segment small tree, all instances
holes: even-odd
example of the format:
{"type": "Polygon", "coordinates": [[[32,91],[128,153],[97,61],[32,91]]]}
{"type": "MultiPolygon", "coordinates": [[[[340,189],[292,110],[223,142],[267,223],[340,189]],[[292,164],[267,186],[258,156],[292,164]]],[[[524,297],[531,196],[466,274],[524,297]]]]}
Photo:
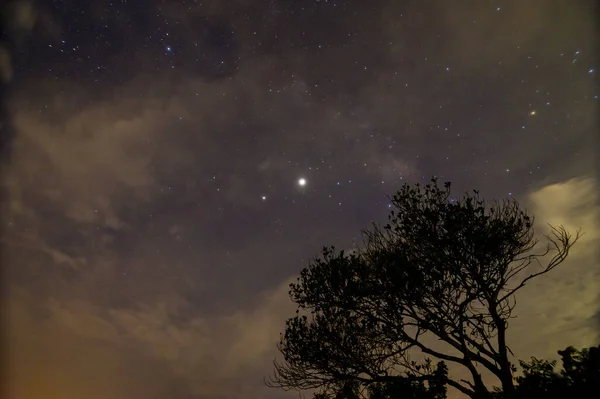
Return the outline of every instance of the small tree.
{"type": "Polygon", "coordinates": [[[283,362],[274,362],[274,374],[267,385],[287,389],[316,389],[323,395],[335,396],[341,383],[351,382],[366,387],[409,380],[439,384],[439,376],[427,365],[410,360],[409,351],[416,349],[431,357],[463,367],[471,376],[470,381],[444,377],[446,383],[473,398],[489,397],[490,392],[481,378],[480,367],[487,369],[500,380],[504,397],[514,398],[516,394],[513,379],[514,366],[510,362],[506,333],[515,303],[515,294],[530,280],[549,272],[564,261],[580,232],[574,238],[562,227],[551,227],[547,248],[538,252],[533,227],[533,219],[520,209],[516,201],[509,200],[487,207],[476,191],[458,199],[451,199],[450,182],[439,188],[435,178],[424,187],[404,185],[391,201],[393,207],[388,224],[382,227],[375,225],[364,233],[364,248],[349,254],[325,247],[321,256],[300,272],[297,282],[290,285],[290,297],[298,306],[295,317],[288,320],[278,348],[283,356],[283,362]],[[428,337],[444,342],[446,349],[437,348],[428,337]]]}
{"type": "MultiPolygon", "coordinates": [[[[584,398],[600,397],[600,346],[580,350],[570,347],[558,352],[561,357],[562,371],[554,370],[558,362],[538,359],[533,356],[529,362],[519,361],[523,372],[516,379],[517,398],[522,399],[536,398],[543,399],[584,398]]],[[[495,392],[494,398],[502,398],[502,391],[495,392]]]]}

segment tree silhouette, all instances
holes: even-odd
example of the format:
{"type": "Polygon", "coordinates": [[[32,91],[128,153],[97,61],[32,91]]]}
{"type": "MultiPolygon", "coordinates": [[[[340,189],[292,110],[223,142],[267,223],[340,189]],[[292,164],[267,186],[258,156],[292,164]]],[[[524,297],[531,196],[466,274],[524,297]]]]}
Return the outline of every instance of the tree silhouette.
{"type": "MultiPolygon", "coordinates": [[[[517,387],[517,398],[522,399],[530,398],[551,399],[556,399],[569,397],[574,398],[600,397],[600,346],[580,350],[570,347],[558,352],[561,357],[562,368],[560,372],[555,371],[556,361],[542,360],[532,357],[530,362],[520,362],[523,371],[523,375],[516,377],[517,387]]],[[[495,396],[502,398],[502,391],[495,396]]]]}
{"type": "Polygon", "coordinates": [[[450,182],[439,187],[435,178],[427,185],[404,186],[391,199],[393,208],[386,226],[375,225],[364,233],[364,248],[350,253],[338,252],[332,247],[327,248],[301,272],[297,282],[290,285],[290,297],[298,306],[295,317],[288,319],[278,347],[284,362],[274,361],[274,374],[267,382],[268,386],[299,390],[315,389],[326,397],[335,397],[341,385],[356,384],[358,393],[369,387],[386,386],[406,386],[406,381],[426,383],[429,388],[440,386],[439,377],[429,363],[415,362],[408,355],[413,349],[426,355],[464,368],[471,375],[468,381],[443,376],[446,383],[473,398],[489,398],[491,393],[482,380],[481,366],[500,379],[504,398],[516,398],[516,392],[513,380],[514,365],[510,362],[506,333],[515,303],[515,294],[530,280],[549,272],[563,262],[580,233],[574,237],[561,226],[551,227],[545,248],[539,250],[534,234],[532,217],[521,211],[516,201],[508,200],[487,206],[475,191],[457,199],[452,199],[450,182]]]}
{"type": "Polygon", "coordinates": [[[399,376],[395,379],[389,381],[373,383],[367,387],[361,387],[361,384],[355,380],[346,380],[335,387],[328,393],[321,392],[314,395],[314,399],[361,399],[365,397],[373,399],[446,399],[447,390],[446,385],[448,373],[447,368],[444,362],[439,362],[434,369],[429,361],[420,367],[426,367],[431,374],[431,378],[427,383],[423,380],[411,375],[404,377],[399,376]]]}

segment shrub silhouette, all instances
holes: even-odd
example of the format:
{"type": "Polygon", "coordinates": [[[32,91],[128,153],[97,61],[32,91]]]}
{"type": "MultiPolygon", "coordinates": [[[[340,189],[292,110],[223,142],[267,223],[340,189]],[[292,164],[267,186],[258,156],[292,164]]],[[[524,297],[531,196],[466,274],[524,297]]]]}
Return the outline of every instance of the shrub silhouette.
{"type": "MultiPolygon", "coordinates": [[[[562,370],[555,371],[556,361],[541,360],[534,357],[528,362],[520,361],[524,373],[516,378],[517,386],[517,395],[519,399],[533,398],[548,399],[571,398],[596,398],[600,396],[600,346],[580,350],[570,347],[558,352],[561,357],[562,370]]],[[[498,392],[497,398],[502,398],[502,392],[498,392]]]]}

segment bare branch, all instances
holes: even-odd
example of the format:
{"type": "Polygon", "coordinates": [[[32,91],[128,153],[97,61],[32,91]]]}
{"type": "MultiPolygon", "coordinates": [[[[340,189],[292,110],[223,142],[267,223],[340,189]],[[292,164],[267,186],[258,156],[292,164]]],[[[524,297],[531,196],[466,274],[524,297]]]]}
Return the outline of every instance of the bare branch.
{"type": "Polygon", "coordinates": [[[572,236],[563,226],[556,227],[549,225],[551,229],[553,238],[549,235],[544,236],[549,240],[548,249],[544,254],[535,256],[537,257],[535,259],[541,267],[541,263],[538,258],[540,256],[544,256],[551,252],[553,246],[557,253],[552,258],[544,268],[540,271],[530,274],[522,280],[515,288],[511,289],[497,301],[501,302],[514,295],[519,290],[524,287],[529,280],[548,273],[562,263],[567,257],[571,248],[582,236],[581,229],[578,229],[574,238],[572,236]]]}

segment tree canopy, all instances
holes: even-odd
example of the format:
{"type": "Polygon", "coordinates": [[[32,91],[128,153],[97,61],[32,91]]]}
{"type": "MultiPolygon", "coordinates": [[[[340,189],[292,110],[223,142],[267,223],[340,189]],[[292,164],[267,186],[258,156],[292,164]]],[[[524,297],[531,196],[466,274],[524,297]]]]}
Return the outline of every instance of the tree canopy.
{"type": "MultiPolygon", "coordinates": [[[[556,371],[557,360],[549,361],[532,357],[529,362],[520,361],[521,373],[515,380],[516,384],[517,398],[522,399],[537,398],[542,399],[583,398],[597,398],[600,394],[600,346],[585,348],[580,350],[571,346],[558,352],[561,358],[562,370],[556,371]]],[[[504,396],[502,391],[498,389],[492,394],[492,399],[502,399],[504,396]]]]}
{"type": "Polygon", "coordinates": [[[302,271],[296,282],[290,285],[290,297],[297,305],[296,315],[287,321],[278,348],[284,359],[274,363],[274,374],[267,385],[285,389],[316,390],[321,398],[337,398],[344,389],[371,396],[402,388],[406,391],[432,393],[431,398],[443,398],[446,383],[473,398],[489,398],[492,391],[483,381],[480,370],[485,368],[500,380],[503,398],[515,398],[517,394],[513,376],[515,367],[510,360],[510,350],[506,340],[506,331],[516,303],[515,294],[531,280],[551,271],[565,260],[580,234],[573,236],[562,226],[551,226],[544,245],[538,245],[531,216],[521,209],[515,199],[496,202],[488,206],[476,191],[455,199],[451,195],[451,184],[446,182],[441,188],[434,177],[428,185],[405,185],[391,198],[392,210],[385,226],[375,224],[364,232],[364,247],[350,253],[328,247],[302,271]],[[453,363],[467,371],[471,379],[461,380],[448,375],[445,363],[453,363]],[[429,359],[417,362],[410,358],[414,350],[440,362],[434,365],[429,359]]]}
{"type": "Polygon", "coordinates": [[[579,350],[573,347],[569,347],[557,353],[561,356],[562,370],[555,371],[556,361],[539,360],[533,356],[530,362],[521,361],[520,364],[523,370],[523,374],[516,378],[517,384],[517,391],[519,399],[532,398],[557,399],[566,397],[579,398],[596,397],[600,396],[600,346],[579,350]]]}

